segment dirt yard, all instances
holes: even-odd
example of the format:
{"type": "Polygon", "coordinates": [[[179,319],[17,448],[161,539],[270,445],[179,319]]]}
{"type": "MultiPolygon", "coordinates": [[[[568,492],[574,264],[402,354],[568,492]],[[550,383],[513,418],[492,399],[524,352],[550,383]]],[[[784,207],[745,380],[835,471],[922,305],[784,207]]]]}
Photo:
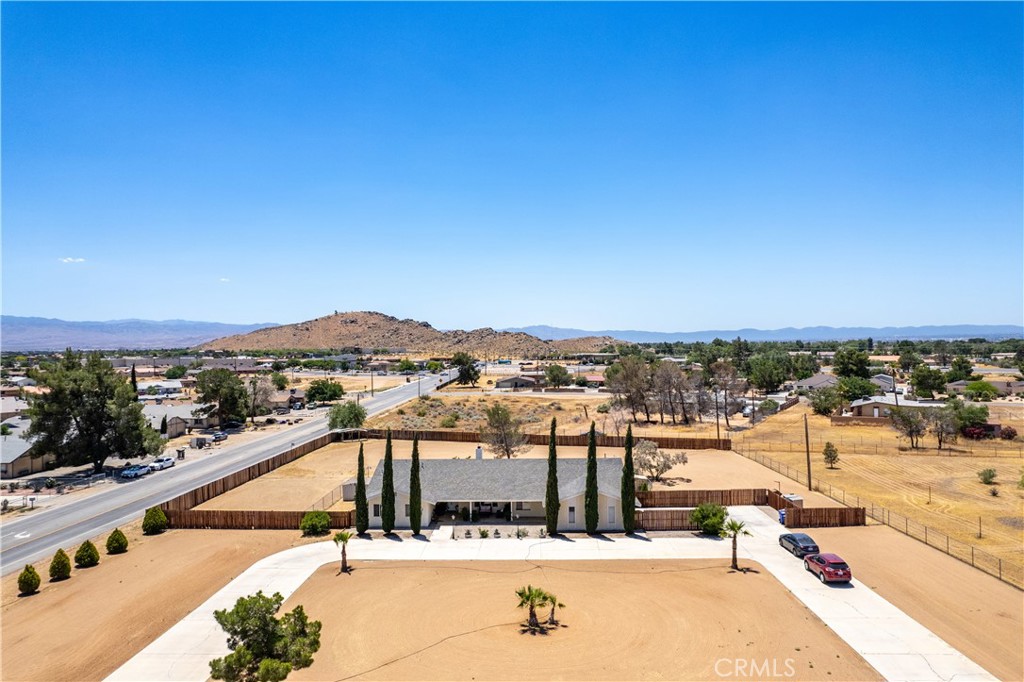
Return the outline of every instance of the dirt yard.
{"type": "MultiPolygon", "coordinates": [[[[2,582],[0,678],[13,681],[101,680],[256,561],[267,555],[308,541],[296,531],[228,531],[180,530],[149,537],[141,535],[140,522],[122,528],[130,540],[127,554],[111,556],[104,551],[106,535],[93,539],[101,554],[101,564],[90,569],[73,569],[71,579],[56,583],[48,582],[48,559],[34,565],[43,580],[39,593],[28,597],[18,597],[17,572],[5,577],[2,582]]],[[[64,548],[72,558],[76,547],[64,548]]]]}
{"type": "MultiPolygon", "coordinates": [[[[1007,444],[990,441],[972,445],[979,454],[953,451],[940,454],[934,448],[917,450],[901,449],[895,430],[886,427],[832,426],[827,418],[809,414],[813,478],[824,487],[831,485],[835,494],[844,489],[847,501],[858,501],[861,506],[882,506],[965,543],[972,544],[998,557],[1019,564],[1024,564],[1024,490],[1017,486],[1024,468],[1024,458],[995,455],[996,448],[1007,448],[1007,444]],[[828,469],[821,459],[822,444],[830,439],[839,450],[840,458],[835,469],[828,469]],[[987,468],[996,469],[998,476],[996,486],[986,486],[979,481],[977,471],[987,468]],[[977,538],[979,517],[984,537],[977,538]],[[998,490],[998,496],[990,495],[992,489],[998,490]]],[[[801,404],[770,418],[734,440],[735,449],[762,454],[796,468],[805,468],[803,416],[811,411],[801,404]]]]}
{"type": "Polygon", "coordinates": [[[885,526],[810,529],[806,531],[823,547],[838,554],[850,563],[856,578],[1002,680],[1023,680],[1024,675],[1024,601],[1020,591],[959,561],[885,526]]]}
{"type": "Polygon", "coordinates": [[[289,675],[293,680],[364,679],[394,680],[549,679],[574,680],[678,679],[717,679],[715,664],[723,672],[736,659],[774,662],[781,676],[791,664],[794,680],[877,680],[878,674],[762,568],[759,573],[735,574],[722,561],[652,562],[453,562],[423,563],[401,562],[358,563],[352,575],[338,576],[336,564],[323,567],[284,604],[286,610],[302,603],[310,617],[323,621],[321,647],[312,666],[289,675]],[[521,626],[526,614],[517,608],[516,589],[529,583],[555,593],[566,608],[558,612],[562,626],[544,635],[527,635],[521,626]],[[410,617],[412,604],[418,617],[410,617]]]}

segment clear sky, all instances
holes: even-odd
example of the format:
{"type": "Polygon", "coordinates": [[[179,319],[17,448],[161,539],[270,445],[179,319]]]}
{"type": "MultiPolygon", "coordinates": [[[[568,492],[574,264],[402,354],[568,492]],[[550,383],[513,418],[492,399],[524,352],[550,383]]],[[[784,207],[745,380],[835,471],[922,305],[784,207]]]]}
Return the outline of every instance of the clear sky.
{"type": "Polygon", "coordinates": [[[1022,322],[1024,315],[1024,68],[1022,3],[558,4],[2,3],[3,311],[68,319],[177,318],[231,322],[293,322],[343,310],[375,310],[448,328],[541,324],[592,329],[696,330],[713,328],[1022,322]]]}

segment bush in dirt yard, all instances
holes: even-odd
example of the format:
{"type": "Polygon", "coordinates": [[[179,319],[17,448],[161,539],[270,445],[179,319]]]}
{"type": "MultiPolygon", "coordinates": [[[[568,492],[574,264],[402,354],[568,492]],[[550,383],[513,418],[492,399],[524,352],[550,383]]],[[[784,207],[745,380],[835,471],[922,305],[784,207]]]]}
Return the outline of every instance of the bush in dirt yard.
{"type": "Polygon", "coordinates": [[[98,550],[92,542],[87,540],[80,546],[75,555],[75,563],[78,568],[85,568],[94,566],[98,564],[100,560],[100,556],[98,550]]]}
{"type": "Polygon", "coordinates": [[[1004,440],[1013,440],[1017,438],[1017,432],[1015,428],[1010,426],[1003,426],[1000,432],[1000,438],[1004,440]]]}
{"type": "Polygon", "coordinates": [[[981,482],[987,485],[990,485],[994,483],[997,476],[996,470],[991,468],[987,468],[976,472],[981,482]]]}
{"type": "Polygon", "coordinates": [[[143,534],[150,535],[158,534],[166,530],[168,523],[166,515],[160,507],[152,507],[146,510],[142,526],[143,534]]]}
{"type": "Polygon", "coordinates": [[[700,527],[702,533],[716,536],[720,534],[727,515],[727,510],[721,505],[710,503],[702,503],[691,512],[690,517],[691,521],[700,527]]]}
{"type": "Polygon", "coordinates": [[[41,578],[32,565],[26,565],[25,568],[19,576],[18,581],[19,592],[24,595],[35,593],[38,589],[41,582],[41,578]]]}
{"type": "Polygon", "coordinates": [[[58,549],[49,566],[49,573],[51,581],[57,581],[69,578],[71,573],[71,563],[69,558],[63,549],[58,549]]]}
{"type": "Polygon", "coordinates": [[[127,552],[128,546],[128,541],[125,535],[119,529],[115,529],[108,537],[106,541],[106,547],[108,554],[118,554],[127,552]]]}
{"type": "Polygon", "coordinates": [[[303,517],[300,523],[300,529],[304,535],[322,535],[328,533],[330,526],[330,518],[326,511],[312,511],[306,513],[303,517]]]}

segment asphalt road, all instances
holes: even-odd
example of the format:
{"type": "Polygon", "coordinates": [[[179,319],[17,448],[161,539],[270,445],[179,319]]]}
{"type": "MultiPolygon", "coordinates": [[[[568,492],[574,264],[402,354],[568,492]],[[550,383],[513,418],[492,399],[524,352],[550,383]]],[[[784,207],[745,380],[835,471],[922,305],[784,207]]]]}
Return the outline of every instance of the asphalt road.
{"type": "MultiPolygon", "coordinates": [[[[52,554],[57,548],[71,546],[127,523],[143,514],[144,510],[194,488],[287,450],[291,445],[327,433],[326,411],[305,423],[251,442],[234,446],[226,445],[216,455],[183,466],[159,471],[140,479],[110,484],[113,488],[73,502],[54,506],[2,524],[0,528],[0,575],[5,575],[52,554]]],[[[412,377],[412,381],[361,401],[369,416],[383,412],[433,390],[448,375],[412,377]]]]}

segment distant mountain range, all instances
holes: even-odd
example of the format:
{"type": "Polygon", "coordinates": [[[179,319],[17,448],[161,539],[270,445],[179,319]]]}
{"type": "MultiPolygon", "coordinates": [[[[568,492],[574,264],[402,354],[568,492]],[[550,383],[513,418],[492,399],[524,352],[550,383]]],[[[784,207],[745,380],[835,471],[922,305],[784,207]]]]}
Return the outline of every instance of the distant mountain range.
{"type": "Polygon", "coordinates": [[[254,330],[277,325],[273,323],[250,324],[245,325],[179,320],[156,321],[133,319],[106,321],[66,321],[58,319],[1,315],[0,320],[0,349],[7,351],[35,351],[62,350],[68,347],[91,350],[178,348],[192,347],[220,337],[250,332],[254,330]]]}
{"type": "Polygon", "coordinates": [[[872,338],[876,340],[904,340],[984,338],[994,340],[1005,338],[1021,338],[1024,334],[1024,328],[1019,325],[942,325],[907,327],[829,327],[825,326],[768,330],[746,328],[735,330],[715,330],[684,332],[654,332],[638,330],[606,330],[594,331],[538,325],[501,330],[529,334],[545,340],[557,340],[591,336],[610,337],[634,343],[685,342],[710,342],[716,338],[731,340],[740,337],[749,341],[824,341],[872,338]]]}

